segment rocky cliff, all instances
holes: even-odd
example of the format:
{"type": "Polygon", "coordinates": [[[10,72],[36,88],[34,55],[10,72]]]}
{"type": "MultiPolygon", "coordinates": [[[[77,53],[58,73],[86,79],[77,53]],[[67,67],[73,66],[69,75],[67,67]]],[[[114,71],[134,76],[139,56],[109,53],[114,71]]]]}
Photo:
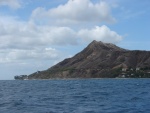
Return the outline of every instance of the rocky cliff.
{"type": "MultiPolygon", "coordinates": [[[[74,56],[74,57],[66,59],[50,68],[46,70],[36,72],[28,76],[28,79],[41,79],[60,78],[110,78],[119,77],[119,76],[124,73],[122,71],[126,71],[125,73],[131,74],[127,77],[132,77],[136,75],[137,73],[137,69],[143,71],[140,71],[143,75],[149,73],[150,61],[150,51],[142,51],[136,50],[132,51],[121,48],[116,46],[116,45],[109,43],[105,43],[101,42],[93,41],[82,51],[74,56]]],[[[150,75],[146,75],[145,77],[146,77],[150,75]]]]}

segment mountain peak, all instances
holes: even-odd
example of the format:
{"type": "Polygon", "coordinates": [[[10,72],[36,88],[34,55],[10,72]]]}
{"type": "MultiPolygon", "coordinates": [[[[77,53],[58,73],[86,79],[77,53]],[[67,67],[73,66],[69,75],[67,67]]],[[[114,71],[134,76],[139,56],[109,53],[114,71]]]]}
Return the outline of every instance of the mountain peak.
{"type": "Polygon", "coordinates": [[[94,40],[89,44],[105,44],[103,42],[94,40]]]}
{"type": "Polygon", "coordinates": [[[90,46],[104,46],[106,44],[100,41],[93,40],[89,45],[90,46]]]}
{"type": "Polygon", "coordinates": [[[101,50],[99,49],[108,50],[123,51],[127,51],[126,50],[115,45],[111,43],[106,43],[99,41],[93,40],[88,46],[88,48],[91,48],[95,50],[101,50]]]}

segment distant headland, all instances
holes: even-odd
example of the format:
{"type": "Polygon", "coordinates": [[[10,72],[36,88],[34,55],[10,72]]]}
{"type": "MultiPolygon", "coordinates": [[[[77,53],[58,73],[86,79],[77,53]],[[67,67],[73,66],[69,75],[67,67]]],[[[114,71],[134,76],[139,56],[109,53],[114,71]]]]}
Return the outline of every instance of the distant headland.
{"type": "Polygon", "coordinates": [[[43,79],[62,78],[150,78],[150,51],[146,51],[134,50],[133,51],[124,49],[110,43],[104,43],[100,41],[96,41],[94,40],[83,50],[71,58],[68,58],[55,65],[48,69],[43,71],[38,71],[34,73],[29,75],[25,75],[15,76],[14,78],[17,80],[22,80],[43,79]]]}

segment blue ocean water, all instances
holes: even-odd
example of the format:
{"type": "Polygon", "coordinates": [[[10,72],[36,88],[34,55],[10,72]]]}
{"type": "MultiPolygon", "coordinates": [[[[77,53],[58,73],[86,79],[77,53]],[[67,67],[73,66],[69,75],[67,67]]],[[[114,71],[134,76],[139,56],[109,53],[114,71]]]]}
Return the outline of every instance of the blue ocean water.
{"type": "Polygon", "coordinates": [[[16,81],[15,80],[9,81],[0,81],[0,113],[150,113],[150,79],[75,79],[73,80],[38,80],[16,81]]]}

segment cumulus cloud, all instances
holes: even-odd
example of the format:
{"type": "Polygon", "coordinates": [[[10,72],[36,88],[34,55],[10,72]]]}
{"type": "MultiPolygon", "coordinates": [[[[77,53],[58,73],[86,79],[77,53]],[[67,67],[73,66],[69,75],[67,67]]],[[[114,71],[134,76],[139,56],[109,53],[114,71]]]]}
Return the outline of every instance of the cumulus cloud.
{"type": "Polygon", "coordinates": [[[116,43],[122,40],[123,37],[115,32],[116,31],[112,31],[106,26],[104,25],[100,27],[98,26],[94,27],[96,28],[90,29],[83,29],[78,32],[78,36],[82,38],[83,40],[87,42],[91,42],[93,40],[101,41],[109,43],[116,43]]]}
{"type": "Polygon", "coordinates": [[[69,45],[77,45],[79,40],[82,39],[83,39],[88,42],[95,40],[114,43],[121,41],[119,40],[122,40],[122,36],[118,35],[115,31],[111,31],[108,27],[104,25],[100,27],[98,26],[94,27],[96,28],[88,29],[81,29],[77,31],[74,30],[68,27],[63,27],[45,26],[47,25],[40,26],[32,23],[22,22],[18,22],[13,19],[11,20],[9,20],[6,18],[1,17],[0,22],[0,48],[4,49],[10,48],[29,49],[39,47],[45,47],[55,45],[60,46],[69,45]]]}
{"type": "Polygon", "coordinates": [[[12,23],[10,20],[10,24],[8,21],[7,23],[3,22],[0,21],[0,48],[4,49],[10,48],[29,49],[39,47],[45,47],[54,45],[56,46],[73,45],[77,45],[79,40],[83,39],[84,40],[88,42],[95,40],[101,41],[114,43],[118,42],[122,40],[122,36],[118,35],[115,31],[111,31],[108,27],[104,25],[100,27],[98,26],[92,29],[81,29],[78,31],[76,31],[68,27],[61,27],[43,26],[39,26],[34,24],[26,23],[21,23],[13,21],[12,23]]]}
{"type": "Polygon", "coordinates": [[[60,51],[52,48],[50,47],[54,46],[75,45],[77,44],[77,39],[76,32],[70,28],[69,27],[65,27],[45,26],[39,26],[32,23],[18,21],[16,18],[8,17],[2,17],[1,15],[0,22],[0,63],[15,62],[22,60],[23,62],[26,58],[26,60],[38,60],[47,59],[57,60],[63,56],[60,51]]]}
{"type": "Polygon", "coordinates": [[[2,22],[0,18],[0,48],[32,48],[42,46],[62,45],[73,45],[77,44],[76,34],[75,31],[68,27],[61,27],[43,26],[38,26],[34,24],[27,23],[14,21],[13,20],[8,22],[3,21],[2,22]]]}
{"type": "Polygon", "coordinates": [[[72,24],[84,22],[85,23],[89,22],[92,23],[92,22],[95,23],[106,22],[110,23],[115,22],[115,18],[112,17],[111,14],[110,6],[105,2],[103,1],[98,2],[100,3],[93,3],[89,0],[68,0],[68,2],[67,3],[63,5],[59,5],[58,7],[47,10],[44,8],[40,7],[34,10],[32,13],[31,19],[38,23],[50,22],[51,24],[55,23],[56,24],[72,24]],[[48,19],[45,19],[46,18],[48,19]]]}
{"type": "Polygon", "coordinates": [[[35,49],[28,50],[18,49],[1,49],[0,52],[0,63],[18,62],[28,60],[56,60],[58,59],[60,54],[61,54],[60,52],[53,48],[45,48],[39,49],[41,48],[37,48],[35,49]]]}
{"type": "Polygon", "coordinates": [[[0,0],[0,6],[8,6],[14,9],[20,8],[21,6],[20,2],[18,1],[20,0],[0,0]]]}

